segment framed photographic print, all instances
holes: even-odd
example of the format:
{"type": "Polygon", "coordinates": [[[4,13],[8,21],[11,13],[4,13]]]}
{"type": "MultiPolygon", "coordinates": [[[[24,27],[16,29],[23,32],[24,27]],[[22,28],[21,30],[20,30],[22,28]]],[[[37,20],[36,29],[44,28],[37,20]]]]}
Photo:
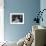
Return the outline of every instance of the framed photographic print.
{"type": "Polygon", "coordinates": [[[24,13],[10,13],[10,24],[24,24],[24,13]]]}

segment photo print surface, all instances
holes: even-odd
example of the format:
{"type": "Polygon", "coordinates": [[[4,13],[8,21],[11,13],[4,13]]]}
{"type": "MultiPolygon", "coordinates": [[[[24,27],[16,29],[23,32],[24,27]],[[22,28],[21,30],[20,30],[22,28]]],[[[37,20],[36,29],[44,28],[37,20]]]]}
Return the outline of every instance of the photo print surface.
{"type": "Polygon", "coordinates": [[[10,24],[24,24],[24,13],[10,13],[10,24]]]}

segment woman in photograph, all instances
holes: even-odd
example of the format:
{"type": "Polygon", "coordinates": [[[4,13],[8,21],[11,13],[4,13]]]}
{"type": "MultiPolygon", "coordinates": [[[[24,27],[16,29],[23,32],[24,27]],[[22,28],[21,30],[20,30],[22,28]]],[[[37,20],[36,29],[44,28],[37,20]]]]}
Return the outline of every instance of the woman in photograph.
{"type": "Polygon", "coordinates": [[[17,23],[21,21],[18,19],[20,18],[16,17],[14,22],[17,23]]]}
{"type": "Polygon", "coordinates": [[[20,17],[16,15],[13,15],[12,18],[12,22],[15,23],[19,23],[20,21],[20,17]]]}

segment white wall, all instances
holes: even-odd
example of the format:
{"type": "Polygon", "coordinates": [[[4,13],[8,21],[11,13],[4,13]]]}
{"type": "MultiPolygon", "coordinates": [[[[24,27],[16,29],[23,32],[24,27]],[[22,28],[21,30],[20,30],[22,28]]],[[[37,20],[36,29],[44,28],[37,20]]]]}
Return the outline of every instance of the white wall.
{"type": "Polygon", "coordinates": [[[3,42],[4,40],[4,9],[3,6],[4,8],[4,4],[3,0],[0,0],[0,42],[3,42]]]}
{"type": "MultiPolygon", "coordinates": [[[[41,11],[44,9],[46,9],[46,0],[40,0],[40,7],[41,11]]],[[[42,16],[44,20],[43,23],[41,20],[40,23],[41,25],[46,26],[46,11],[44,11],[43,14],[43,16],[42,16]]]]}

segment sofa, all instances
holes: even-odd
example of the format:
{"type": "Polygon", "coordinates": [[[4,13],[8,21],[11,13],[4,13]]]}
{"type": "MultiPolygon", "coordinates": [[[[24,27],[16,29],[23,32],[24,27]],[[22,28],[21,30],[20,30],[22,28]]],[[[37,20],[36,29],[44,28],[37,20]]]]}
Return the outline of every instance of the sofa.
{"type": "MultiPolygon", "coordinates": [[[[43,27],[38,25],[34,25],[33,27],[32,25],[32,32],[31,32],[33,36],[34,37],[30,37],[32,38],[31,41],[33,38],[33,41],[31,45],[27,45],[30,46],[46,46],[46,28],[43,27]]],[[[19,40],[17,43],[12,41],[10,42],[5,42],[7,43],[2,46],[23,46],[24,42],[24,41],[26,37],[24,37],[20,39],[19,40]]],[[[28,37],[27,36],[27,38],[28,38],[28,37]]],[[[28,41],[28,43],[29,43],[29,42],[28,41]]]]}
{"type": "Polygon", "coordinates": [[[46,46],[46,28],[42,27],[44,26],[35,25],[33,26],[32,27],[32,33],[34,36],[34,41],[32,45],[33,46],[46,46]]]}

